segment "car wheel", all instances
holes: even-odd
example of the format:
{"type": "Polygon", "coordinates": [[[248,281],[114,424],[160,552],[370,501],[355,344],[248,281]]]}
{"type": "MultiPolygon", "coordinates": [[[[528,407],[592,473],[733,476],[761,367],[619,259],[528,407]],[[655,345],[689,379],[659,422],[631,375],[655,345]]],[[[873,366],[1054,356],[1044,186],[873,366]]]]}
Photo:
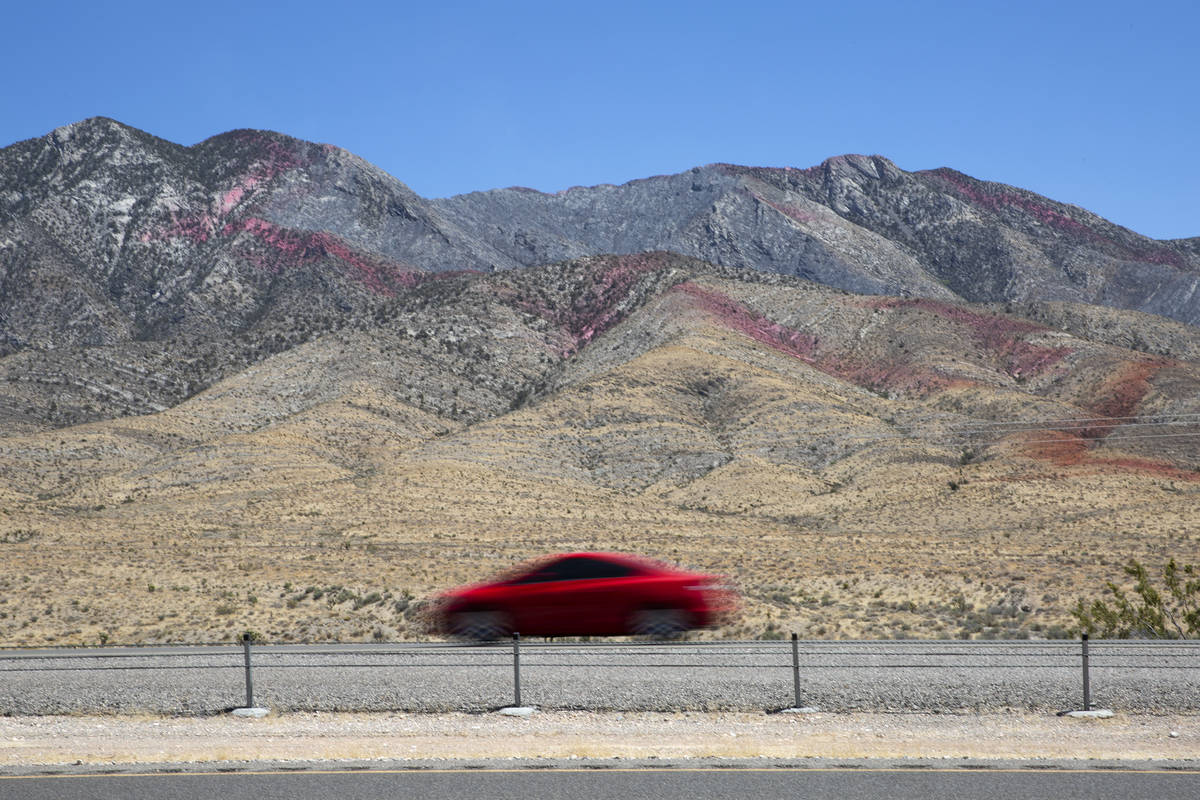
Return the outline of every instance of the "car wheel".
{"type": "Polygon", "coordinates": [[[508,615],[503,612],[495,610],[467,610],[454,613],[450,619],[450,633],[457,638],[475,641],[490,641],[503,638],[511,633],[511,626],[508,615]]]}
{"type": "Polygon", "coordinates": [[[636,611],[633,615],[630,622],[630,631],[635,635],[647,636],[653,638],[671,638],[679,636],[689,628],[687,613],[679,609],[667,608],[647,608],[636,611]]]}

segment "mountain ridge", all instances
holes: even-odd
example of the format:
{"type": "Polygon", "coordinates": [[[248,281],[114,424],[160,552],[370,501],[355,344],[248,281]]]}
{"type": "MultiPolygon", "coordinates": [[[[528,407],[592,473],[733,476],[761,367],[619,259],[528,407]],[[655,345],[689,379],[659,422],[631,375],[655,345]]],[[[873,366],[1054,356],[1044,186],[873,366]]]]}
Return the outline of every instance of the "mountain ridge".
{"type": "MultiPolygon", "coordinates": [[[[881,156],[836,156],[810,168],[753,168],[719,163],[681,173],[546,194],[535,190],[497,189],[438,199],[421,198],[397,179],[333,145],[316,145],[272,132],[235,130],[184,148],[104,118],[94,118],[3,149],[5,172],[18,176],[10,154],[49,141],[60,143],[97,128],[143,144],[158,157],[165,178],[191,185],[173,188],[156,219],[142,219],[142,245],[188,239],[192,245],[215,245],[242,232],[269,241],[272,225],[290,231],[324,233],[396,270],[512,269],[587,255],[667,249],[722,264],[795,274],[858,292],[962,298],[974,302],[1065,300],[1149,311],[1194,324],[1200,315],[1197,293],[1200,253],[1188,240],[1152,241],[1080,209],[1002,184],[983,182],[946,168],[906,173],[881,156]],[[1156,282],[1167,288],[1156,295],[1137,288],[1156,282]],[[922,205],[921,213],[905,212],[902,206],[922,205]],[[197,203],[200,187],[212,195],[197,203]]],[[[4,195],[30,195],[36,175],[6,182],[4,195]]],[[[195,261],[205,253],[130,253],[125,260],[135,262],[141,256],[195,261]]],[[[0,214],[19,218],[19,207],[0,203],[0,214]]],[[[96,170],[104,166],[103,151],[90,157],[96,170]]],[[[120,213],[100,223],[120,227],[120,213]]],[[[142,183],[140,197],[154,191],[142,183]]]]}
{"type": "Polygon", "coordinates": [[[1194,504],[1200,488],[1200,328],[1167,316],[1091,303],[1097,298],[1185,313],[1193,245],[1155,242],[1034,194],[949,173],[906,173],[881,157],[842,156],[805,170],[719,166],[552,195],[511,188],[431,201],[349,152],[270,133],[236,130],[185,149],[105,119],[0,150],[0,550],[11,567],[1,584],[0,640],[22,643],[213,641],[253,630],[276,640],[419,638],[419,597],[542,552],[621,548],[731,576],[747,596],[744,619],[714,635],[1026,637],[1066,635],[1073,599],[1126,558],[1198,560],[1194,504]]]}

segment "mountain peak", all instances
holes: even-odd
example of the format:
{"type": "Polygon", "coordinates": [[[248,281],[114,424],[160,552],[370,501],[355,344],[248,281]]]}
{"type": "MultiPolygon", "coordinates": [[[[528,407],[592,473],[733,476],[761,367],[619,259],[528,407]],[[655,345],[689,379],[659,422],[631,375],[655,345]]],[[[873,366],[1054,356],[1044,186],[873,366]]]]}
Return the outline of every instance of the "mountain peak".
{"type": "Polygon", "coordinates": [[[85,147],[97,142],[116,139],[160,142],[166,144],[171,144],[139,129],[110,118],[102,116],[95,116],[56,128],[44,137],[60,145],[71,143],[85,147]]]}
{"type": "Polygon", "coordinates": [[[17,251],[29,256],[27,241],[49,235],[41,254],[60,271],[65,264],[129,302],[131,286],[158,300],[146,318],[251,319],[268,296],[260,280],[290,268],[343,270],[342,275],[366,276],[364,263],[389,271],[495,271],[545,264],[583,256],[668,250],[724,266],[799,276],[852,292],[992,302],[1058,301],[1096,303],[1165,315],[1190,324],[1200,323],[1200,255],[1193,241],[1155,242],[1086,212],[1004,184],[982,182],[949,168],[907,173],[885,156],[847,153],[806,168],[745,166],[717,163],[615,185],[582,186],[552,194],[516,187],[432,200],[420,197],[389,174],[346,151],[267,130],[237,129],[183,148],[102,116],[59,128],[47,137],[0,150],[0,222],[14,227],[17,251]],[[244,306],[224,294],[236,283],[245,294],[244,306]],[[345,257],[325,262],[323,254],[344,250],[345,257]]]}
{"type": "Polygon", "coordinates": [[[853,169],[871,178],[879,180],[888,177],[896,177],[902,172],[890,159],[879,155],[844,154],[826,159],[820,166],[827,171],[838,171],[846,169],[853,169]]]}
{"type": "Polygon", "coordinates": [[[81,133],[90,133],[115,130],[126,132],[132,132],[143,133],[137,129],[108,117],[98,115],[57,127],[50,134],[56,137],[69,137],[81,133]]]}

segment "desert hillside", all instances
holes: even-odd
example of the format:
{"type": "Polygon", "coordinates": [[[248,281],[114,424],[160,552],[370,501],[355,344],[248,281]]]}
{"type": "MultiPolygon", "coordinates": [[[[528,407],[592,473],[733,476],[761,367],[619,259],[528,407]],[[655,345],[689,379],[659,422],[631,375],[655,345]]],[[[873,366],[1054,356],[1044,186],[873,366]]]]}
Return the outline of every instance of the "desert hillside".
{"type": "MultiPolygon", "coordinates": [[[[429,594],[548,551],[620,549],[729,575],[745,593],[744,615],[714,636],[1064,636],[1072,603],[1116,576],[1126,558],[1198,560],[1196,513],[1200,484],[1200,336],[1193,327],[1133,312],[1058,303],[1013,307],[851,293],[792,277],[721,267],[669,253],[592,257],[498,273],[464,273],[422,280],[373,302],[368,312],[284,346],[169,407],[78,424],[10,431],[0,439],[0,542],[6,565],[0,584],[0,641],[11,644],[226,640],[250,629],[271,640],[406,638],[421,636],[416,610],[429,594]]],[[[73,364],[84,390],[121,397],[122,385],[95,386],[82,379],[133,353],[146,366],[170,346],[144,341],[70,350],[24,350],[3,358],[10,403],[45,401],[50,364],[73,364]]],[[[155,379],[152,367],[128,376],[129,386],[155,379]]]]}
{"type": "Polygon", "coordinates": [[[1014,637],[1067,635],[1075,600],[1098,592],[1126,560],[1200,562],[1200,239],[1154,241],[1072,205],[947,169],[907,172],[881,156],[838,156],[802,169],[715,164],[617,186],[578,187],[552,195],[515,187],[431,200],[342,148],[240,129],[185,147],[97,117],[0,149],[0,635],[0,645],[226,640],[250,629],[270,640],[419,638],[422,601],[437,591],[555,550],[620,549],[730,576],[745,595],[744,614],[712,637],[1014,637]]]}

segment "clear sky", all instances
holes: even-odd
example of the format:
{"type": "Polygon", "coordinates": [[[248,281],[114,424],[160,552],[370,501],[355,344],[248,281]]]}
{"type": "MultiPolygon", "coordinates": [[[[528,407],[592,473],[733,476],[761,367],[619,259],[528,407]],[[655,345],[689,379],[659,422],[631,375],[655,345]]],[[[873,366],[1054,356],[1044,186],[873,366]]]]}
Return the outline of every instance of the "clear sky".
{"type": "Polygon", "coordinates": [[[546,191],[674,172],[712,162],[805,167],[847,152],[886,155],[906,170],[950,166],[977,177],[1009,183],[1079,205],[1147,235],[1162,238],[1200,236],[1200,2],[1013,0],[806,2],[601,0],[596,2],[309,2],[9,2],[0,20],[5,78],[0,82],[0,146],[91,116],[104,115],[186,145],[232,128],[264,128],[344,147],[385,169],[426,197],[520,184],[546,191]]]}

